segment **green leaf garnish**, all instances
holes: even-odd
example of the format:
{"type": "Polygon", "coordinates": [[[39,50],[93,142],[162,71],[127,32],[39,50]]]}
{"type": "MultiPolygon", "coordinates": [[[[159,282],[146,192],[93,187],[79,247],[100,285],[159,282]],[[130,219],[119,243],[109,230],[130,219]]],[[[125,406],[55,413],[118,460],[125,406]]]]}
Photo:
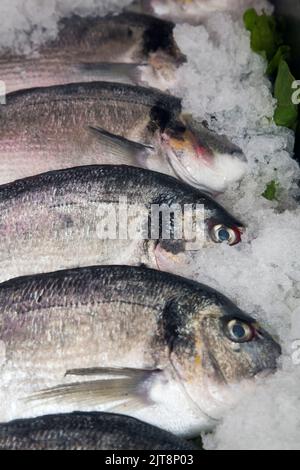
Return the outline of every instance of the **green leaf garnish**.
{"type": "Polygon", "coordinates": [[[274,89],[274,95],[277,100],[277,107],[274,116],[274,122],[279,126],[287,127],[293,130],[296,130],[299,114],[298,105],[294,104],[292,98],[295,90],[292,86],[295,80],[290,70],[288,63],[290,56],[290,47],[283,44],[282,38],[277,27],[275,16],[270,16],[264,13],[260,15],[253,9],[248,9],[244,15],[244,22],[247,30],[251,31],[251,47],[253,51],[261,55],[268,61],[267,74],[275,80],[274,89]]]}
{"type": "Polygon", "coordinates": [[[285,60],[281,60],[279,65],[278,72],[275,84],[274,95],[278,102],[274,117],[275,123],[279,126],[284,126],[289,128],[295,130],[296,128],[298,117],[298,106],[294,104],[293,105],[292,96],[295,90],[291,87],[295,80],[295,77],[293,76],[287,63],[285,60]]]}
{"type": "Polygon", "coordinates": [[[291,53],[291,49],[290,46],[288,46],[282,45],[282,47],[281,45],[272,59],[269,63],[267,70],[267,75],[272,76],[277,72],[281,61],[283,60],[288,61],[290,58],[291,53]]]}
{"type": "Polygon", "coordinates": [[[274,16],[269,16],[264,13],[262,15],[258,15],[255,9],[250,9],[245,12],[244,17],[244,22],[247,30],[251,31],[251,46],[252,50],[260,54],[269,61],[273,58],[276,53],[278,46],[282,44],[281,35],[277,32],[276,25],[276,21],[274,16]]]}
{"type": "Polygon", "coordinates": [[[246,27],[249,31],[252,31],[254,28],[257,22],[258,15],[255,9],[253,8],[249,9],[244,13],[244,23],[246,27]]]}
{"type": "Polygon", "coordinates": [[[272,201],[276,200],[279,187],[279,184],[274,180],[267,184],[267,186],[266,189],[262,195],[264,198],[270,201],[272,201]]]}

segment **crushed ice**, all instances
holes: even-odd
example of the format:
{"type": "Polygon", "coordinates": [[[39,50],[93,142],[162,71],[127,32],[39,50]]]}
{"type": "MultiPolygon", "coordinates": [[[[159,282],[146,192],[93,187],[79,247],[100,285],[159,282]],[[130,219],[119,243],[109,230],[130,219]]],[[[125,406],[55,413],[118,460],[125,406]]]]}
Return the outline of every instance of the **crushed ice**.
{"type": "Polygon", "coordinates": [[[296,320],[300,313],[300,205],[295,199],[299,198],[298,182],[300,175],[299,165],[292,158],[294,134],[287,129],[277,127],[272,120],[276,103],[272,96],[270,83],[265,76],[266,64],[262,58],[251,51],[249,34],[244,28],[242,21],[235,21],[227,14],[213,14],[204,26],[193,27],[186,25],[177,25],[175,35],[180,47],[189,59],[179,72],[175,92],[183,97],[185,110],[206,121],[216,130],[227,134],[242,147],[249,161],[249,172],[243,182],[218,199],[248,225],[245,241],[234,250],[227,246],[218,246],[194,256],[190,264],[189,276],[216,288],[230,297],[242,308],[265,321],[269,328],[278,334],[283,345],[285,357],[280,371],[273,378],[262,381],[254,394],[244,395],[235,409],[230,411],[215,432],[204,438],[206,449],[300,449],[300,356],[299,352],[300,322],[296,320]],[[272,203],[261,196],[267,184],[274,180],[279,184],[278,199],[272,203]]]}
{"type": "MultiPolygon", "coordinates": [[[[270,84],[265,75],[266,65],[261,57],[251,52],[249,34],[245,31],[242,21],[234,19],[228,14],[216,14],[211,16],[205,25],[196,27],[181,25],[176,27],[176,38],[182,50],[188,57],[188,62],[179,72],[174,92],[183,97],[185,110],[206,121],[216,130],[227,134],[243,148],[249,161],[249,173],[241,184],[219,198],[233,213],[241,218],[248,226],[247,234],[243,244],[234,249],[224,246],[218,246],[195,256],[187,271],[181,273],[215,287],[236,301],[238,305],[266,322],[280,337],[285,353],[281,370],[273,377],[260,382],[255,393],[243,396],[235,409],[230,411],[214,432],[204,438],[206,448],[221,449],[300,449],[300,355],[298,351],[300,335],[300,242],[300,206],[294,201],[299,195],[297,181],[300,176],[300,169],[292,157],[294,133],[286,129],[277,127],[271,122],[276,103],[272,97],[270,84]],[[266,201],[261,195],[271,180],[276,180],[280,188],[277,201],[266,201]]],[[[0,7],[1,17],[6,19],[1,25],[0,38],[0,48],[11,46],[18,50],[28,50],[48,38],[55,36],[58,19],[73,12],[85,15],[92,13],[104,14],[108,11],[129,4],[129,0],[98,1],[92,0],[2,0],[0,7]]],[[[270,5],[262,0],[252,4],[271,9],[270,5]]]]}

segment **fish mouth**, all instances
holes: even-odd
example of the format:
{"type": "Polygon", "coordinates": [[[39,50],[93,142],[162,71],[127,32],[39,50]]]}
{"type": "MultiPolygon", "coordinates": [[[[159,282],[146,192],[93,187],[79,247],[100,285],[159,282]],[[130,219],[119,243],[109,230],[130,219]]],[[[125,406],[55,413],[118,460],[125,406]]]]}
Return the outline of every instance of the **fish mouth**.
{"type": "MultiPolygon", "coordinates": [[[[166,158],[168,163],[170,167],[173,171],[175,176],[180,180],[192,186],[201,191],[205,192],[209,194],[213,194],[214,192],[209,186],[202,183],[194,177],[182,163],[180,159],[174,150],[169,146],[168,146],[166,154],[166,158]]],[[[166,146],[167,142],[163,139],[163,142],[166,146]]]]}
{"type": "Polygon", "coordinates": [[[172,152],[173,159],[170,154],[167,157],[168,162],[174,172],[174,173],[179,180],[183,181],[200,190],[212,194],[212,192],[209,188],[207,185],[207,187],[203,184],[199,183],[190,173],[184,166],[180,161],[178,157],[175,152],[172,152]]]}
{"type": "Polygon", "coordinates": [[[227,187],[242,180],[246,173],[247,169],[247,159],[243,153],[220,153],[205,147],[199,147],[193,139],[187,141],[187,147],[193,154],[187,155],[189,152],[183,149],[184,145],[183,143],[179,149],[179,154],[172,146],[171,138],[165,134],[162,137],[162,144],[166,151],[166,155],[168,163],[176,177],[199,190],[207,193],[213,195],[221,193],[225,191],[227,187]],[[185,165],[180,157],[186,153],[187,157],[187,164],[185,165]],[[189,168],[188,160],[190,159],[196,169],[189,168]]]}

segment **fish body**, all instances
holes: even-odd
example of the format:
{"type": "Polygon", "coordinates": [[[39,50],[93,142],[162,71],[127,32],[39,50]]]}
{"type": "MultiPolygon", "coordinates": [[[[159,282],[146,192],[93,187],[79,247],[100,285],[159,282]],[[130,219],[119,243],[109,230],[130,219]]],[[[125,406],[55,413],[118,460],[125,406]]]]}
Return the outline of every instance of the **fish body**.
{"type": "Polygon", "coordinates": [[[222,191],[243,177],[247,167],[244,155],[241,150],[226,139],[215,134],[200,124],[196,126],[182,117],[181,100],[156,90],[121,84],[95,82],[26,90],[8,95],[6,105],[0,107],[0,180],[1,184],[43,172],[80,165],[115,163],[125,163],[146,168],[175,176],[199,188],[212,192],[222,191]],[[99,128],[108,132],[111,138],[104,140],[99,128]]]}
{"type": "MultiPolygon", "coordinates": [[[[193,241],[193,232],[190,238],[182,231],[177,238],[170,231],[165,235],[161,233],[160,222],[151,208],[168,208],[183,209],[179,214],[180,221],[184,214],[185,206],[189,207],[199,205],[201,210],[199,224],[203,223],[200,244],[194,250],[229,240],[216,239],[215,227],[221,227],[233,235],[232,245],[239,242],[242,228],[242,223],[232,216],[211,198],[195,189],[169,176],[147,170],[125,166],[104,165],[80,167],[48,173],[25,179],[0,187],[0,279],[4,280],[23,275],[96,264],[136,264],[143,263],[150,266],[163,268],[186,252],[186,242],[193,241]],[[149,215],[153,223],[149,225],[149,215]]],[[[169,213],[163,225],[167,228],[171,221],[169,213]]]]}
{"type": "Polygon", "coordinates": [[[194,445],[160,429],[130,417],[107,413],[91,413],[76,412],[68,414],[49,415],[25,420],[18,420],[4,424],[0,424],[0,450],[129,450],[197,450],[194,445]]]}
{"type": "Polygon", "coordinates": [[[186,60],[176,45],[173,35],[174,24],[150,16],[131,13],[124,13],[119,15],[109,15],[105,17],[81,17],[77,15],[62,19],[58,24],[58,34],[56,38],[47,42],[38,49],[26,55],[17,55],[7,51],[0,58],[0,79],[6,83],[6,93],[26,88],[40,87],[79,82],[100,80],[136,83],[147,82],[151,85],[167,89],[175,80],[176,68],[186,60]]]}
{"type": "Polygon", "coordinates": [[[246,315],[227,298],[206,286],[175,276],[143,267],[103,266],[32,276],[9,281],[0,285],[0,340],[2,349],[0,417],[2,421],[33,416],[74,411],[112,411],[128,415],[182,436],[193,436],[213,426],[236,397],[235,385],[252,383],[257,374],[276,369],[276,361],[280,354],[280,348],[264,329],[254,320],[246,315]]]}

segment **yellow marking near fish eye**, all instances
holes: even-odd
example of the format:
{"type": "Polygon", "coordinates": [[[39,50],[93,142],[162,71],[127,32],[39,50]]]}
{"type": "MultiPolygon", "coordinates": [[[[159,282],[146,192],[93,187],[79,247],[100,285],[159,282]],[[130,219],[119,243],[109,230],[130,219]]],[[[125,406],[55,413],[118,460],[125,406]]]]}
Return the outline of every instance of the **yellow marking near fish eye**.
{"type": "Polygon", "coordinates": [[[166,252],[166,255],[168,259],[175,263],[179,264],[181,260],[179,259],[178,255],[173,254],[168,252],[166,252]]]}
{"type": "Polygon", "coordinates": [[[173,147],[177,149],[178,151],[178,149],[182,149],[184,147],[185,143],[183,140],[177,139],[173,139],[173,137],[170,141],[173,147]]]}
{"type": "Polygon", "coordinates": [[[184,138],[180,138],[172,137],[170,140],[171,145],[177,150],[181,150],[189,148],[190,150],[194,150],[193,143],[190,135],[186,132],[183,137],[184,138]]]}
{"type": "MultiPolygon", "coordinates": [[[[202,342],[200,338],[197,338],[195,342],[195,347],[197,352],[195,356],[194,361],[195,365],[198,366],[202,364],[202,361],[201,357],[200,352],[202,352],[202,342]]],[[[199,327],[198,326],[197,322],[195,322],[194,327],[195,328],[199,327]]]]}
{"type": "Polygon", "coordinates": [[[195,365],[198,366],[202,364],[202,361],[200,355],[196,355],[195,360],[195,365]]]}

